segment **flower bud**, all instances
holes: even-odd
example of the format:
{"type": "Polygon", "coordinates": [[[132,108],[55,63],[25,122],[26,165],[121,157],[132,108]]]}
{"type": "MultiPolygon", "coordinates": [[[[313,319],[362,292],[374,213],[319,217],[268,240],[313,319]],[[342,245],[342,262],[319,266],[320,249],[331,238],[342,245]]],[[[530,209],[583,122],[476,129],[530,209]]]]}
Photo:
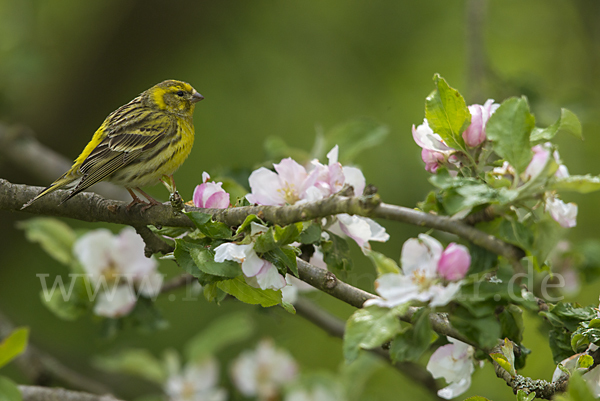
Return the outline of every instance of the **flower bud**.
{"type": "Polygon", "coordinates": [[[438,264],[437,272],[443,278],[450,281],[456,281],[464,278],[471,264],[471,258],[468,250],[465,246],[454,243],[450,243],[443,252],[438,264]]]}

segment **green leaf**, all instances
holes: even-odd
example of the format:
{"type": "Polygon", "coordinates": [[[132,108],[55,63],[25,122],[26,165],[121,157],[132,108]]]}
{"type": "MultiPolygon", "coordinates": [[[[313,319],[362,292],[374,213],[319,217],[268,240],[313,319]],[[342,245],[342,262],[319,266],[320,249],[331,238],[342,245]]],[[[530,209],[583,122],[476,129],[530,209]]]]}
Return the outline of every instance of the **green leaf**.
{"type": "Polygon", "coordinates": [[[92,362],[94,366],[106,372],[126,374],[136,376],[161,385],[164,384],[167,378],[167,373],[159,359],[158,359],[147,350],[143,349],[127,349],[113,355],[107,356],[99,356],[94,358],[92,362]]]}
{"type": "Polygon", "coordinates": [[[347,363],[351,362],[357,358],[360,349],[371,349],[377,347],[390,340],[400,331],[400,322],[398,318],[398,311],[393,309],[383,308],[376,306],[370,306],[356,310],[346,323],[346,330],[344,334],[343,352],[347,363]]]}
{"type": "Polygon", "coordinates": [[[528,104],[526,98],[521,98],[511,98],[506,100],[502,104],[490,118],[486,125],[486,136],[492,141],[494,150],[498,155],[510,163],[515,169],[519,173],[523,172],[532,158],[532,154],[529,136],[535,124],[535,117],[530,113],[528,104]]]}
{"type": "Polygon", "coordinates": [[[73,261],[72,247],[76,239],[75,233],[68,225],[61,221],[53,218],[42,217],[21,221],[17,223],[17,228],[25,230],[25,236],[29,241],[39,243],[43,250],[56,260],[67,265],[73,261]]]}
{"type": "Polygon", "coordinates": [[[23,352],[24,352],[27,346],[29,334],[29,329],[24,327],[13,330],[0,344],[0,368],[8,363],[23,352]]]}
{"type": "Polygon", "coordinates": [[[465,307],[461,305],[450,316],[450,321],[453,327],[481,347],[486,348],[491,348],[496,345],[501,332],[501,328],[499,322],[493,314],[494,310],[486,308],[488,313],[475,315],[465,307]]]}
{"type": "Polygon", "coordinates": [[[398,334],[393,341],[390,350],[390,356],[394,362],[403,361],[417,361],[421,356],[439,336],[432,330],[429,315],[429,310],[422,308],[417,314],[413,326],[398,334]]]}
{"type": "Polygon", "coordinates": [[[464,99],[458,91],[450,87],[441,75],[435,74],[434,79],[436,90],[426,98],[425,112],[425,116],[433,132],[439,134],[448,146],[459,149],[465,149],[464,140],[461,135],[464,130],[469,126],[471,120],[471,116],[464,99]]]}
{"type": "Polygon", "coordinates": [[[531,401],[535,399],[536,393],[534,392],[532,392],[528,394],[523,390],[519,389],[517,393],[517,401],[531,401]]]}
{"type": "Polygon", "coordinates": [[[230,239],[232,236],[232,231],[230,227],[223,223],[214,221],[212,219],[212,215],[200,212],[184,212],[190,219],[199,230],[206,236],[210,238],[217,239],[230,239]]]}
{"type": "Polygon", "coordinates": [[[345,239],[338,236],[328,231],[329,239],[330,240],[322,242],[321,247],[324,257],[324,261],[330,270],[347,271],[351,270],[353,263],[350,253],[350,249],[348,243],[345,239]]]}
{"type": "Polygon", "coordinates": [[[325,148],[327,152],[336,145],[339,145],[339,161],[343,164],[347,164],[353,161],[357,155],[367,149],[380,144],[389,133],[389,128],[371,119],[365,118],[359,118],[336,126],[330,130],[325,135],[326,144],[325,148]]]}
{"type": "Polygon", "coordinates": [[[379,276],[389,273],[401,274],[401,271],[397,263],[392,259],[378,252],[370,250],[366,250],[365,253],[373,263],[377,271],[378,276],[379,276]]]}
{"type": "Polygon", "coordinates": [[[230,278],[236,277],[242,274],[242,271],[239,263],[231,261],[226,261],[219,263],[214,260],[214,254],[208,249],[201,246],[196,246],[190,243],[187,249],[192,259],[196,265],[202,272],[215,276],[230,278]]]}
{"type": "Polygon", "coordinates": [[[548,127],[543,129],[540,128],[536,128],[532,131],[530,139],[532,142],[543,141],[543,140],[548,141],[552,139],[557,133],[566,133],[583,140],[581,123],[580,122],[576,115],[566,108],[562,108],[560,118],[555,123],[548,127]]]}
{"type": "Polygon", "coordinates": [[[11,380],[4,376],[0,376],[0,401],[22,401],[22,396],[20,391],[15,383],[11,380]]]}
{"type": "Polygon", "coordinates": [[[238,228],[236,231],[236,234],[239,234],[245,231],[250,232],[251,224],[252,223],[254,222],[262,225],[266,224],[256,215],[252,214],[246,217],[244,221],[238,228]]]}
{"type": "Polygon", "coordinates": [[[242,277],[239,276],[233,279],[217,282],[218,288],[243,302],[250,304],[259,304],[264,307],[274,306],[282,302],[282,297],[281,291],[275,291],[270,289],[264,290],[255,288],[247,284],[242,277]]]}
{"type": "Polygon", "coordinates": [[[189,361],[198,361],[212,354],[213,355],[226,348],[234,344],[247,340],[255,330],[255,324],[253,319],[247,313],[235,312],[219,318],[212,322],[200,333],[188,341],[184,349],[189,361]]]}
{"type": "Polygon", "coordinates": [[[594,176],[587,174],[589,175],[577,175],[556,179],[551,182],[548,189],[560,191],[571,191],[585,194],[588,193],[600,190],[600,176],[594,176]]]}
{"type": "Polygon", "coordinates": [[[295,223],[283,227],[276,225],[270,228],[265,232],[256,237],[255,241],[254,250],[258,253],[264,253],[289,244],[297,240],[300,234],[302,227],[302,223],[295,223]]]}
{"type": "Polygon", "coordinates": [[[319,242],[321,238],[322,229],[320,224],[317,224],[313,222],[304,222],[302,230],[299,237],[299,241],[303,244],[313,244],[319,242]]]}
{"type": "Polygon", "coordinates": [[[573,355],[574,353],[571,347],[571,343],[570,341],[571,337],[570,333],[563,328],[556,328],[549,331],[548,335],[549,339],[549,345],[552,352],[553,360],[555,364],[559,364],[563,360],[573,355]]]}
{"type": "Polygon", "coordinates": [[[241,268],[238,262],[226,261],[222,263],[215,262],[213,253],[202,245],[186,241],[182,239],[175,239],[175,246],[174,255],[180,267],[198,279],[201,285],[205,285],[229,278],[232,278],[242,274],[241,268]]]}
{"type": "Polygon", "coordinates": [[[298,277],[298,271],[296,257],[297,255],[295,249],[289,246],[285,246],[283,247],[274,249],[262,255],[262,258],[270,262],[276,266],[282,275],[286,275],[288,268],[290,269],[294,276],[298,277]]]}
{"type": "Polygon", "coordinates": [[[564,238],[564,234],[567,230],[549,216],[548,215],[544,215],[543,219],[539,220],[531,228],[533,234],[534,240],[532,248],[528,249],[535,258],[534,261],[534,266],[538,269],[543,266],[551,253],[556,247],[559,241],[564,238]]]}
{"type": "Polygon", "coordinates": [[[497,315],[502,329],[502,337],[506,337],[520,344],[523,340],[524,323],[523,322],[523,313],[522,309],[515,305],[510,304],[506,307],[497,315]]]}
{"type": "Polygon", "coordinates": [[[497,353],[492,353],[491,352],[490,357],[504,369],[511,374],[513,378],[516,374],[516,372],[514,372],[514,368],[512,365],[506,358],[503,354],[497,353]]]}
{"type": "Polygon", "coordinates": [[[594,361],[593,357],[589,355],[585,354],[582,354],[578,359],[576,368],[583,368],[585,369],[590,367],[593,365],[594,361]]]}

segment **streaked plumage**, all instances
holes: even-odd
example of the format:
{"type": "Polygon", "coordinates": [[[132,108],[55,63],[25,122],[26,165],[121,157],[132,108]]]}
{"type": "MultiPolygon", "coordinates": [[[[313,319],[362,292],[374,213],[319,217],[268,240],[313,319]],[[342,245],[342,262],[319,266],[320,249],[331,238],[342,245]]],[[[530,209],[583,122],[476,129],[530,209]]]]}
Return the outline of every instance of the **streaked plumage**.
{"type": "Polygon", "coordinates": [[[196,103],[204,98],[190,85],[182,81],[167,80],[152,87],[109,115],[68,171],[22,207],[27,207],[41,197],[58,189],[71,189],[70,193],[61,201],[64,202],[97,182],[105,180],[126,187],[134,199],[131,205],[141,202],[131,190],[135,189],[147,197],[151,204],[158,203],[143,192],[140,188],[158,183],[164,175],[172,179],[172,175],[188,156],[194,141],[193,111],[196,103]]]}

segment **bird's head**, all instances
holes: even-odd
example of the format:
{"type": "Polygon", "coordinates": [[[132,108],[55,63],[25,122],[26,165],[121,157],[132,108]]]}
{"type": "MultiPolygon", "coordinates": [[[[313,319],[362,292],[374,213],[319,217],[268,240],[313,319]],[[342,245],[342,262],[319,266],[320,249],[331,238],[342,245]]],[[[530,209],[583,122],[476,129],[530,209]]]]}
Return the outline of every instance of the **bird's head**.
{"type": "Polygon", "coordinates": [[[146,100],[153,106],[158,108],[178,115],[191,116],[194,110],[195,103],[205,98],[200,94],[189,84],[181,81],[173,80],[166,80],[152,87],[144,93],[146,100]]]}

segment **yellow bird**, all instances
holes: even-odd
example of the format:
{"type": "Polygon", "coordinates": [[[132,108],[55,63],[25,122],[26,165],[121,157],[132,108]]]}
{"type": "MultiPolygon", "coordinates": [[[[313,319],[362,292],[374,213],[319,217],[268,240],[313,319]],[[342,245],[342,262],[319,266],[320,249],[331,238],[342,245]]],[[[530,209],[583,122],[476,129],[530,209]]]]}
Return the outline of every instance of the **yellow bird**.
{"type": "Polygon", "coordinates": [[[145,208],[160,203],[139,188],[156,184],[161,181],[168,186],[163,177],[168,177],[171,182],[171,188],[175,189],[173,174],[189,155],[194,141],[193,114],[196,102],[205,98],[187,83],[174,80],[167,80],[150,88],[128,103],[110,114],[105,120],[69,170],[21,208],[26,208],[41,197],[58,189],[71,189],[70,193],[62,200],[61,204],[97,182],[105,180],[126,187],[133,199],[128,208],[138,203],[146,204],[145,208]],[[134,189],[147,198],[148,204],[136,196],[134,189]]]}

